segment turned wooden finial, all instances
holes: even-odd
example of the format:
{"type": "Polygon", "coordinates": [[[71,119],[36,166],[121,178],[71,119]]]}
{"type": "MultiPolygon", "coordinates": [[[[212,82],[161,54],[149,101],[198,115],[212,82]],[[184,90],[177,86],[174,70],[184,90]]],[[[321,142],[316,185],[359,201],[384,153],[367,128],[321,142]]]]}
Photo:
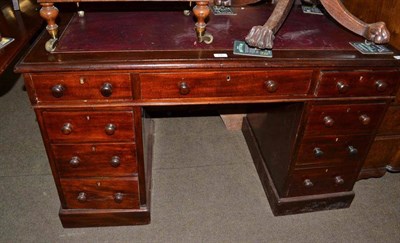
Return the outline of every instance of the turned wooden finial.
{"type": "Polygon", "coordinates": [[[57,39],[58,30],[58,26],[55,21],[58,15],[59,11],[53,4],[54,3],[41,3],[42,8],[40,10],[40,16],[47,21],[47,25],[46,28],[48,32],[53,39],[57,39]]]}
{"type": "Polygon", "coordinates": [[[196,28],[196,32],[198,37],[199,37],[203,36],[205,31],[206,25],[205,19],[209,16],[210,10],[208,6],[209,1],[197,1],[196,4],[193,9],[193,14],[196,16],[197,20],[196,25],[195,23],[196,28]]]}
{"type": "Polygon", "coordinates": [[[193,9],[193,13],[197,19],[197,21],[195,25],[196,26],[196,30],[197,38],[200,43],[203,42],[207,44],[211,44],[213,41],[213,36],[209,33],[206,32],[206,20],[208,17],[210,13],[210,9],[208,5],[210,1],[196,1],[196,5],[193,9]]]}

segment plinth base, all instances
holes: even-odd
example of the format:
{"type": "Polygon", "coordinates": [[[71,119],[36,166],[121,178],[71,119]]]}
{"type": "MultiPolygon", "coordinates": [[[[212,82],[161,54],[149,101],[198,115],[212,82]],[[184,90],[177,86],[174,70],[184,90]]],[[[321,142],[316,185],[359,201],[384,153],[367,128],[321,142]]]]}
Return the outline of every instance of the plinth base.
{"type": "Polygon", "coordinates": [[[98,209],[60,209],[59,214],[62,224],[64,228],[89,227],[112,226],[135,225],[141,225],[150,223],[150,210],[142,207],[141,209],[134,209],[114,210],[106,209],[102,210],[98,209]]]}

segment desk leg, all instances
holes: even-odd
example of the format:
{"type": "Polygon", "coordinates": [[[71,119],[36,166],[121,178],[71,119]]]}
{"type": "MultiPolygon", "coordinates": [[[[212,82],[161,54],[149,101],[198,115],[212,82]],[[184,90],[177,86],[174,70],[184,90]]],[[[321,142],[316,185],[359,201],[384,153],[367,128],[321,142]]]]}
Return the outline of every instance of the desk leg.
{"type": "Polygon", "coordinates": [[[211,44],[213,41],[213,36],[210,34],[206,32],[206,22],[205,22],[209,15],[210,11],[210,9],[208,5],[210,1],[196,1],[196,5],[193,9],[193,13],[197,19],[196,25],[195,23],[196,28],[196,32],[199,43],[203,42],[207,44],[211,44]]]}
{"type": "Polygon", "coordinates": [[[53,4],[54,3],[41,3],[42,8],[40,10],[40,16],[47,21],[47,25],[46,28],[51,37],[46,43],[45,49],[49,52],[50,52],[54,51],[58,36],[58,26],[55,22],[56,19],[58,15],[59,11],[53,4]]]}

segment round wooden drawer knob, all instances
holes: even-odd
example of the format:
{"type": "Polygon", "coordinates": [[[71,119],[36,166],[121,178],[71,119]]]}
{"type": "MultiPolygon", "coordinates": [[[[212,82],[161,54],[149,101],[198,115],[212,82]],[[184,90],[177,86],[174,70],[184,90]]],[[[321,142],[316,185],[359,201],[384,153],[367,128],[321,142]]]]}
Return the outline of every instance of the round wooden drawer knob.
{"type": "Polygon", "coordinates": [[[111,159],[110,163],[111,165],[112,166],[116,168],[117,167],[120,165],[120,157],[118,156],[113,156],[111,159]]]}
{"type": "Polygon", "coordinates": [[[335,184],[340,185],[344,184],[344,179],[340,176],[336,176],[335,179],[335,184]]]}
{"type": "Polygon", "coordinates": [[[360,122],[364,125],[368,125],[370,123],[371,119],[368,115],[364,114],[359,117],[360,122]]]}
{"type": "Polygon", "coordinates": [[[110,83],[104,83],[101,88],[100,91],[102,95],[102,96],[106,97],[110,97],[112,94],[112,84],[110,83]]]}
{"type": "Polygon", "coordinates": [[[379,80],[375,82],[376,90],[379,92],[383,92],[387,89],[388,85],[387,83],[381,80],[379,80]]]}
{"type": "Polygon", "coordinates": [[[338,81],[336,87],[337,85],[337,88],[339,92],[339,93],[343,94],[348,92],[350,88],[349,84],[347,82],[343,81],[338,81]]]}
{"type": "Polygon", "coordinates": [[[78,195],[77,200],[81,202],[83,202],[87,201],[87,194],[84,192],[80,192],[78,195]]]}
{"type": "Polygon", "coordinates": [[[278,84],[274,81],[273,80],[269,80],[265,82],[265,84],[267,91],[271,93],[275,93],[276,92],[278,88],[278,84]]]}
{"type": "Polygon", "coordinates": [[[326,127],[331,127],[333,126],[335,122],[333,118],[329,116],[326,116],[323,118],[324,124],[326,127]]]}
{"type": "Polygon", "coordinates": [[[182,95],[186,95],[190,93],[190,88],[186,82],[181,82],[179,85],[179,93],[182,95]]]}
{"type": "Polygon", "coordinates": [[[72,128],[73,128],[71,123],[65,123],[61,129],[61,132],[66,135],[70,135],[68,134],[72,133],[72,128]]]}
{"type": "Polygon", "coordinates": [[[69,162],[70,166],[75,168],[79,166],[80,162],[80,160],[78,156],[74,156],[74,158],[73,156],[69,162]]]}
{"type": "Polygon", "coordinates": [[[116,130],[117,127],[115,127],[117,126],[111,123],[110,123],[106,125],[105,128],[105,133],[110,136],[114,134],[116,130]]]}
{"type": "Polygon", "coordinates": [[[358,149],[354,147],[349,145],[348,147],[348,151],[351,156],[354,156],[358,154],[358,149]]]}
{"type": "Polygon", "coordinates": [[[122,202],[124,197],[122,193],[120,192],[118,192],[114,194],[114,200],[116,203],[120,203],[122,202]]]}
{"type": "Polygon", "coordinates": [[[306,188],[310,188],[314,186],[313,182],[309,179],[305,179],[303,182],[303,183],[306,188]]]}
{"type": "Polygon", "coordinates": [[[314,155],[316,158],[319,158],[323,156],[324,154],[324,152],[319,148],[317,147],[313,149],[314,155]]]}
{"type": "Polygon", "coordinates": [[[52,92],[53,97],[58,98],[62,97],[64,94],[65,88],[64,86],[60,84],[57,84],[53,86],[51,90],[52,92]]]}

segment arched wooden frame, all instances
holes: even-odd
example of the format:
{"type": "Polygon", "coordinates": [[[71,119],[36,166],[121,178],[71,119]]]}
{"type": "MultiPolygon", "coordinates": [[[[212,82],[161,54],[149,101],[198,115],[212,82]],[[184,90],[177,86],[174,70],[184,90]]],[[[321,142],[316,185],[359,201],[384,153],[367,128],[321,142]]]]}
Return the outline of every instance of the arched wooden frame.
{"type": "MultiPolygon", "coordinates": [[[[368,24],[360,20],[349,12],[340,0],[319,0],[329,14],[338,22],[351,31],[377,44],[381,44],[388,43],[390,39],[390,34],[384,22],[380,22],[368,24]]],[[[263,26],[254,26],[245,38],[246,42],[251,46],[263,49],[272,49],[275,35],[284,22],[295,0],[279,0],[276,5],[271,15],[263,26]]],[[[305,2],[317,4],[317,0],[305,0],[305,2]]]]}

